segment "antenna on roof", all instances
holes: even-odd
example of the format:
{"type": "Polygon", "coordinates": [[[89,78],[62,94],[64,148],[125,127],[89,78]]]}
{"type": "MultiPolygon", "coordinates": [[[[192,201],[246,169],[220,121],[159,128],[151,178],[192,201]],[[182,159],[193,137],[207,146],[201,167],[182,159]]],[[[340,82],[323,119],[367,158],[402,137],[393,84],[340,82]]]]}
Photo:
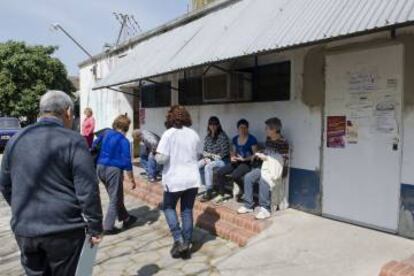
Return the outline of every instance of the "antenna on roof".
{"type": "Polygon", "coordinates": [[[139,24],[133,15],[124,14],[120,13],[113,12],[115,19],[119,22],[121,26],[119,31],[115,45],[119,45],[122,42],[142,32],[141,26],[139,24]]]}

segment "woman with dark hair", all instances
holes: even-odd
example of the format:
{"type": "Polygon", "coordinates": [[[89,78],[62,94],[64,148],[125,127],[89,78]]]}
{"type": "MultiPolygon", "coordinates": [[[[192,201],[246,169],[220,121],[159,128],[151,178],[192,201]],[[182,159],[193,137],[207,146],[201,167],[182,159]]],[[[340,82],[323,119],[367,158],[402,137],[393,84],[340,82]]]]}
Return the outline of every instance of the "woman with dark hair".
{"type": "Polygon", "coordinates": [[[224,166],[229,163],[230,159],[230,148],[228,136],[226,134],[223,130],[218,117],[213,116],[209,118],[207,132],[208,133],[204,140],[204,147],[203,158],[199,161],[199,165],[203,183],[206,187],[206,192],[201,199],[202,202],[208,201],[212,198],[213,182],[213,172],[214,168],[220,168],[224,166]]]}
{"type": "Polygon", "coordinates": [[[168,129],[163,134],[156,150],[156,161],[160,164],[164,164],[162,175],[162,183],[164,187],[163,204],[163,210],[173,238],[174,243],[170,253],[173,258],[189,258],[193,227],[193,208],[198,189],[201,183],[200,175],[198,165],[198,159],[202,152],[202,147],[200,139],[197,133],[189,127],[192,125],[190,114],[183,106],[172,106],[168,113],[165,124],[168,129]],[[182,228],[180,226],[177,215],[176,206],[178,201],[180,199],[182,228]]]}
{"type": "Polygon", "coordinates": [[[108,129],[94,141],[94,145],[101,144],[99,155],[97,161],[97,173],[100,180],[104,184],[109,196],[109,204],[106,216],[104,222],[104,234],[109,235],[118,233],[121,229],[115,227],[115,223],[116,219],[123,222],[123,228],[128,228],[138,221],[136,217],[129,215],[124,205],[123,185],[124,171],[126,171],[129,179],[132,184],[132,190],[136,186],[133,174],[132,167],[130,145],[130,141],[124,136],[129,129],[131,122],[129,118],[125,115],[120,115],[113,121],[113,129],[108,129]]]}
{"type": "MultiPolygon", "coordinates": [[[[249,134],[249,125],[248,120],[242,119],[237,122],[238,135],[232,139],[233,149],[231,153],[231,162],[225,166],[219,169],[217,173],[217,177],[219,189],[219,195],[215,199],[215,203],[221,203],[224,199],[225,188],[226,182],[226,175],[230,174],[233,181],[239,186],[242,192],[243,186],[243,176],[251,170],[251,162],[257,150],[257,139],[253,135],[249,134]]],[[[241,200],[242,193],[237,194],[238,200],[241,200]]]]}

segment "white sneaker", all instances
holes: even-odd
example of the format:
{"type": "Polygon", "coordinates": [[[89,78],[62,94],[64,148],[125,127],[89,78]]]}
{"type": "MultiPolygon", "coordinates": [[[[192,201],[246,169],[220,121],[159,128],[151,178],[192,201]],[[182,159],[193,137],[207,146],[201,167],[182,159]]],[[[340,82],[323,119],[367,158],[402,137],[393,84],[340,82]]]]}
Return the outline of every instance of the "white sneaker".
{"type": "Polygon", "coordinates": [[[214,203],[218,204],[223,202],[225,198],[223,197],[225,196],[218,194],[220,195],[218,195],[213,199],[214,203]]]}
{"type": "Polygon", "coordinates": [[[257,213],[256,218],[256,219],[261,220],[265,219],[270,217],[271,214],[270,213],[266,208],[260,207],[260,211],[257,213]]]}
{"type": "Polygon", "coordinates": [[[240,214],[244,214],[251,213],[255,210],[247,208],[244,206],[240,206],[242,207],[238,208],[237,213],[240,214]]]}

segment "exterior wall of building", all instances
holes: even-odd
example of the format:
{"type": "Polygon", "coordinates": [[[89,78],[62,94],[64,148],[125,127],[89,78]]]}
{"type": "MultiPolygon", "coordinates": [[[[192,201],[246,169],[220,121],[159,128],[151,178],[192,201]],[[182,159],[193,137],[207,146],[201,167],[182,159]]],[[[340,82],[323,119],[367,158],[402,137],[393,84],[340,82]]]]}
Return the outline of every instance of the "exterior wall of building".
{"type": "MultiPolygon", "coordinates": [[[[250,121],[251,131],[260,141],[264,141],[264,120],[272,116],[278,116],[283,122],[283,133],[289,141],[292,147],[289,199],[292,207],[317,214],[321,214],[321,197],[323,193],[320,177],[323,161],[321,157],[321,146],[323,133],[324,95],[325,91],[324,78],[325,55],[329,48],[338,46],[351,47],[372,41],[389,40],[391,35],[388,32],[361,37],[357,37],[299,50],[292,50],[277,54],[272,54],[260,59],[261,63],[270,63],[281,58],[290,59],[292,63],[291,100],[279,102],[247,103],[215,104],[188,107],[193,119],[193,128],[198,131],[201,137],[205,137],[208,118],[213,115],[218,116],[221,120],[225,131],[231,137],[236,134],[236,121],[243,117],[250,121]]],[[[414,33],[411,28],[404,31],[404,35],[398,35],[403,31],[398,31],[397,39],[405,44],[405,60],[403,126],[403,140],[401,178],[401,204],[399,228],[399,234],[408,237],[414,237],[414,159],[414,103],[414,80],[412,76],[414,72],[414,33]]],[[[91,91],[95,81],[90,71],[91,66],[81,68],[80,74],[81,84],[81,110],[87,106],[92,107],[95,112],[98,129],[110,126],[115,116],[124,113],[133,114],[132,97],[116,92],[108,90],[91,91]]],[[[142,127],[160,134],[165,130],[164,126],[165,114],[169,108],[146,108],[145,113],[145,122],[142,127]]],[[[103,77],[110,71],[108,60],[100,61],[103,77]]],[[[177,86],[177,75],[167,77],[177,86]]],[[[172,103],[177,103],[177,93],[172,91],[172,103]]]]}
{"type": "MultiPolygon", "coordinates": [[[[98,61],[96,71],[97,78],[92,73],[92,65],[87,66],[80,69],[80,109],[82,113],[85,107],[89,107],[93,110],[96,123],[96,131],[107,127],[111,127],[113,121],[118,115],[127,113],[133,121],[133,98],[132,96],[107,89],[93,91],[92,89],[96,83],[97,79],[105,77],[110,71],[113,65],[116,61],[116,57],[98,61]]],[[[131,139],[131,134],[132,130],[130,130],[127,136],[131,139]]],[[[84,115],[81,113],[81,122],[83,121],[84,115]]]]}

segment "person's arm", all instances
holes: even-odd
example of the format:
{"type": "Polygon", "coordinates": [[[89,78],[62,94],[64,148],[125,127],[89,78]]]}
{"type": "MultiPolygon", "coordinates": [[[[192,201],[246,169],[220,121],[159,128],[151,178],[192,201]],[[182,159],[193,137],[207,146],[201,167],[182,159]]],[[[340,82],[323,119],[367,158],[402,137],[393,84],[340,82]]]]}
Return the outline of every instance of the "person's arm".
{"type": "Polygon", "coordinates": [[[162,165],[166,164],[169,160],[170,153],[169,136],[164,133],[159,141],[155,156],[156,162],[162,165]]]}
{"type": "Polygon", "coordinates": [[[6,149],[4,153],[0,170],[0,190],[4,198],[9,205],[11,204],[12,186],[11,175],[10,173],[8,152],[8,148],[6,145],[6,149]]]}
{"type": "Polygon", "coordinates": [[[220,156],[222,160],[224,158],[229,155],[230,149],[229,141],[226,135],[220,135],[218,142],[219,142],[220,148],[220,156]]]}
{"type": "Polygon", "coordinates": [[[75,191],[76,195],[84,216],[87,222],[87,232],[93,237],[95,237],[94,241],[100,242],[98,241],[103,231],[102,220],[102,210],[98,182],[92,158],[84,141],[83,140],[77,142],[74,146],[72,161],[72,173],[75,191]]]}
{"type": "Polygon", "coordinates": [[[169,156],[159,153],[156,153],[155,158],[156,162],[161,165],[163,165],[167,163],[169,159],[169,156]]]}

